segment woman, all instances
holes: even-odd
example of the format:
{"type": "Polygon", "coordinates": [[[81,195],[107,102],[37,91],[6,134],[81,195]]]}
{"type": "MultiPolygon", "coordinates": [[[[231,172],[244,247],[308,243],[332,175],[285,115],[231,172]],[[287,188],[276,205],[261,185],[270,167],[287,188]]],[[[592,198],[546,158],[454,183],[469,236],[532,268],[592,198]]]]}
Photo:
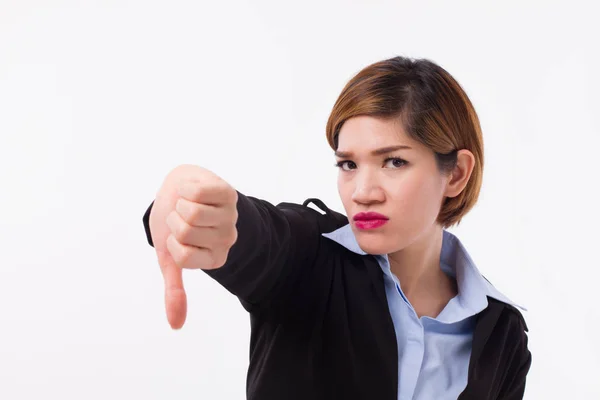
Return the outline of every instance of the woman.
{"type": "Polygon", "coordinates": [[[524,321],[520,312],[480,274],[460,241],[445,229],[459,223],[476,202],[482,181],[483,147],[478,117],[463,89],[443,68],[429,61],[397,57],[368,66],[347,83],[334,106],[327,125],[327,139],[335,154],[339,170],[338,189],[348,218],[327,208],[319,199],[309,199],[303,204],[284,203],[274,206],[265,201],[243,195],[209,171],[188,164],[171,171],[144,217],[148,242],[155,247],[165,280],[168,319],[173,327],[180,328],[185,320],[185,297],[180,268],[200,268],[239,298],[251,317],[251,353],[247,386],[248,400],[339,399],[407,400],[412,399],[522,399],[531,360],[524,321]],[[307,206],[311,202],[323,210],[322,214],[307,206]]]}

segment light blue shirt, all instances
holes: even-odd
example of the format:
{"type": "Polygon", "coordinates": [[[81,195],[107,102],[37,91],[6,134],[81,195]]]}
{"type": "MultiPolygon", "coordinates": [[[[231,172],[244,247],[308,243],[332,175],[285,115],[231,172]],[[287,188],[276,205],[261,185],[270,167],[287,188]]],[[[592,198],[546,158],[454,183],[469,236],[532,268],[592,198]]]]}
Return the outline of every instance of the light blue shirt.
{"type": "MultiPolygon", "coordinates": [[[[512,302],[491,285],[479,272],[463,245],[456,236],[444,229],[440,265],[443,271],[457,280],[458,294],[452,298],[436,318],[424,317],[418,318],[414,309],[404,294],[397,278],[391,271],[387,255],[375,255],[384,273],[384,281],[388,304],[396,333],[398,350],[398,400],[456,400],[467,384],[469,360],[471,355],[473,332],[477,314],[488,306],[487,296],[523,309],[512,302]]],[[[368,254],[360,248],[349,224],[337,230],[323,235],[355,253],[363,255],[368,254]]]]}

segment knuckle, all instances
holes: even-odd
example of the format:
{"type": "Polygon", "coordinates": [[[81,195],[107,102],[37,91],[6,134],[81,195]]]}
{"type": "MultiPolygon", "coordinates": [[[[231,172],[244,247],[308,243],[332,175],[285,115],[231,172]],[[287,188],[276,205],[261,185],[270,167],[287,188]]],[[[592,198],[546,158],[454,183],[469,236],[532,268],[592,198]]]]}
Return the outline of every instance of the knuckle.
{"type": "Polygon", "coordinates": [[[188,221],[189,225],[197,225],[201,222],[203,218],[205,213],[201,205],[197,204],[195,204],[189,214],[188,221]]]}
{"type": "Polygon", "coordinates": [[[233,199],[237,199],[237,193],[231,186],[228,182],[222,179],[219,179],[213,183],[214,185],[214,189],[220,191],[218,192],[222,193],[226,195],[224,196],[227,200],[228,201],[232,201],[233,199]]]}
{"type": "Polygon", "coordinates": [[[184,221],[189,222],[188,220],[189,220],[190,211],[188,203],[183,198],[179,198],[181,199],[178,199],[175,206],[175,210],[184,221]]]}
{"type": "Polygon", "coordinates": [[[193,195],[195,199],[201,200],[206,195],[207,189],[206,185],[196,184],[193,189],[193,195]]]}
{"type": "Polygon", "coordinates": [[[239,216],[237,209],[238,208],[234,208],[231,214],[232,221],[232,225],[235,227],[237,223],[239,216]]]}
{"type": "Polygon", "coordinates": [[[198,264],[198,268],[205,269],[209,270],[217,268],[215,258],[212,250],[206,249],[204,249],[204,253],[202,259],[198,264]]]}
{"type": "Polygon", "coordinates": [[[233,228],[231,233],[229,237],[228,246],[228,248],[234,245],[237,241],[238,236],[238,232],[237,229],[233,228]]]}
{"type": "Polygon", "coordinates": [[[212,260],[212,268],[215,269],[222,267],[226,262],[227,258],[227,253],[223,251],[218,251],[213,253],[212,260]]]}
{"type": "Polygon", "coordinates": [[[197,248],[193,246],[183,246],[183,247],[178,256],[178,260],[177,262],[180,267],[186,269],[194,269],[205,268],[210,262],[210,260],[207,261],[203,253],[202,249],[197,248]]]}
{"type": "Polygon", "coordinates": [[[180,268],[187,268],[187,264],[189,263],[190,254],[188,249],[177,240],[173,234],[167,242],[168,250],[172,257],[176,265],[180,268]]]}
{"type": "Polygon", "coordinates": [[[172,232],[175,238],[180,242],[185,242],[186,240],[190,235],[190,234],[192,227],[184,221],[180,221],[179,223],[175,224],[174,231],[172,232]]]}
{"type": "Polygon", "coordinates": [[[229,184],[227,184],[228,196],[228,202],[234,204],[234,205],[237,204],[238,196],[238,194],[236,190],[232,188],[229,184]]]}
{"type": "Polygon", "coordinates": [[[218,241],[217,246],[222,247],[229,249],[235,242],[237,239],[237,231],[234,227],[234,229],[229,229],[221,234],[218,241]]]}
{"type": "Polygon", "coordinates": [[[213,188],[216,192],[218,192],[221,198],[225,199],[225,201],[229,201],[230,194],[228,189],[228,185],[227,183],[223,181],[218,181],[220,182],[215,182],[213,188]]]}
{"type": "Polygon", "coordinates": [[[190,262],[192,258],[192,250],[194,250],[187,246],[183,246],[179,253],[178,252],[177,260],[177,264],[182,268],[191,268],[190,262]]]}
{"type": "Polygon", "coordinates": [[[212,180],[210,184],[211,184],[211,188],[214,190],[220,190],[220,191],[225,189],[225,181],[219,178],[215,178],[217,179],[212,180]]]}

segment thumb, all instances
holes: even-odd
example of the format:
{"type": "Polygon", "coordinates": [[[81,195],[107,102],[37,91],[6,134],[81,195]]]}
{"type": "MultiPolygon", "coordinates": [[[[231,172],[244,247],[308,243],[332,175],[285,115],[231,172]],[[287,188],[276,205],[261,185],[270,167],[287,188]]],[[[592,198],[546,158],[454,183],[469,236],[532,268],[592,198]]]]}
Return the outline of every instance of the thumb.
{"type": "Polygon", "coordinates": [[[179,329],[183,326],[186,319],[187,309],[187,299],[183,283],[182,270],[175,262],[169,252],[167,250],[163,251],[157,251],[158,260],[165,284],[165,305],[168,322],[173,329],[179,329]]]}

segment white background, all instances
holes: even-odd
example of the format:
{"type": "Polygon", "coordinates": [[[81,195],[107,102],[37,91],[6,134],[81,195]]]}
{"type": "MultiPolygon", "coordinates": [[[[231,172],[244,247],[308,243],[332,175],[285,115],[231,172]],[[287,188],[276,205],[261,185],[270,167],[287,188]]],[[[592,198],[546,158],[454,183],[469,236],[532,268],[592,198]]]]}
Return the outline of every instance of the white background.
{"type": "Polygon", "coordinates": [[[340,212],[333,156],[323,133],[330,109],[345,83],[366,64],[397,55],[429,58],[447,69],[464,87],[477,108],[484,130],[486,165],[481,200],[455,232],[466,245],[481,271],[510,298],[526,307],[533,359],[525,399],[600,399],[600,313],[598,309],[599,147],[599,34],[593,6],[572,1],[512,2],[320,1],[287,2],[277,1],[12,1],[0,0],[0,379],[0,399],[244,399],[249,335],[248,318],[236,299],[200,271],[185,273],[189,302],[188,320],[181,332],[169,329],[163,307],[163,283],[153,249],[146,242],[141,218],[165,176],[174,167],[187,162],[210,168],[244,193],[276,202],[318,197],[340,212]]]}

